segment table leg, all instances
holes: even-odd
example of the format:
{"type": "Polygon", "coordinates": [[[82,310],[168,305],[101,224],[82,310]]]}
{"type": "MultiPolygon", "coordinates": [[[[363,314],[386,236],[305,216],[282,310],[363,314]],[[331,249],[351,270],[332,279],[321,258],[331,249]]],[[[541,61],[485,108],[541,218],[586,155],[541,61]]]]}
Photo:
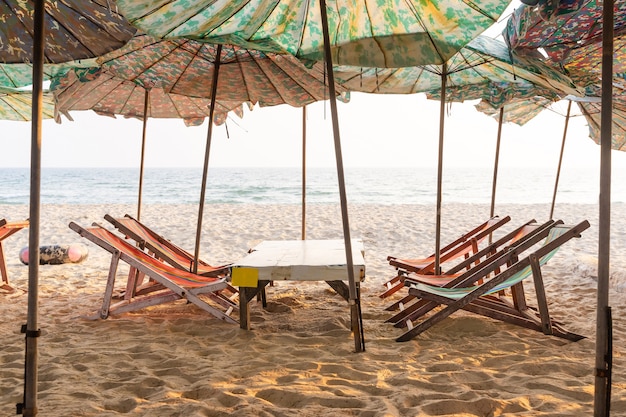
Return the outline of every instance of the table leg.
{"type": "MultiPolygon", "coordinates": [[[[250,321],[250,317],[249,302],[255,298],[261,292],[264,296],[265,288],[268,285],[269,281],[259,281],[256,287],[239,287],[239,312],[240,328],[246,330],[251,330],[250,321]]],[[[266,304],[264,302],[264,307],[266,304]]]]}
{"type": "Polygon", "coordinates": [[[357,287],[356,300],[352,304],[349,299],[349,289],[344,281],[336,280],[338,281],[326,281],[328,285],[332,287],[343,298],[350,303],[350,307],[351,329],[359,339],[355,338],[355,347],[357,352],[365,351],[364,346],[362,322],[362,318],[360,306],[360,288],[357,282],[357,287]]]}

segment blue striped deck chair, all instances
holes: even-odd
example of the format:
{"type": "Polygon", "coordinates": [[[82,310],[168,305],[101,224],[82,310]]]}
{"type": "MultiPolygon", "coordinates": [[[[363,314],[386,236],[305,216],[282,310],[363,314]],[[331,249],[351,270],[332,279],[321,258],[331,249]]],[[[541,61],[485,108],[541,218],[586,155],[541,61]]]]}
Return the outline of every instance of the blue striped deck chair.
{"type": "MultiPolygon", "coordinates": [[[[574,341],[577,341],[585,337],[566,330],[550,318],[541,269],[563,244],[575,237],[580,237],[582,232],[590,227],[588,220],[571,227],[556,224],[550,228],[543,244],[526,256],[518,258],[519,254],[528,248],[523,247],[513,248],[508,251],[508,255],[502,255],[502,259],[507,259],[508,268],[494,276],[482,275],[478,270],[464,277],[457,278],[447,288],[420,283],[410,283],[409,293],[430,303],[429,308],[417,317],[423,320],[414,325],[413,320],[406,321],[407,331],[395,340],[400,341],[408,341],[461,309],[541,332],[574,341]],[[537,309],[530,308],[524,302],[510,303],[502,294],[504,290],[520,287],[523,280],[532,276],[538,305],[537,309]],[[426,317],[426,313],[438,306],[444,307],[426,317]],[[478,284],[482,277],[483,282],[478,284]]],[[[482,270],[494,270],[493,264],[482,270]]]]}
{"type": "MultiPolygon", "coordinates": [[[[540,224],[533,219],[529,221],[488,244],[487,246],[468,257],[463,261],[445,270],[439,275],[418,273],[405,271],[404,274],[405,288],[414,282],[420,282],[437,286],[445,286],[450,282],[484,262],[489,261],[500,252],[506,251],[514,245],[518,245],[537,236],[546,228],[553,225],[555,221],[551,220],[545,223],[540,224]]],[[[394,311],[400,309],[400,313],[389,318],[386,322],[395,324],[399,322],[414,310],[419,307],[417,303],[409,304],[415,298],[412,294],[407,294],[384,309],[388,311],[394,311]]]]}
{"type": "MultiPolygon", "coordinates": [[[[461,236],[439,250],[441,264],[463,258],[469,257],[471,253],[475,253],[479,250],[478,245],[498,229],[511,220],[509,216],[502,218],[495,216],[461,236]]],[[[413,272],[424,274],[433,274],[435,267],[435,253],[425,258],[411,259],[403,259],[392,256],[387,257],[389,264],[397,270],[396,276],[384,283],[385,291],[378,296],[382,299],[390,296],[404,287],[404,278],[408,273],[413,272]]]]}

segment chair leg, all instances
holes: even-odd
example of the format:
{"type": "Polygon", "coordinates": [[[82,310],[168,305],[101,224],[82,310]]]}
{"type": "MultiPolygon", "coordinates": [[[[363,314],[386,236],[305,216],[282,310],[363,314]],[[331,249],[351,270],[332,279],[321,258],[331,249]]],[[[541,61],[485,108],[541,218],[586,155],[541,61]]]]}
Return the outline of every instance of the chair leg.
{"type": "Polygon", "coordinates": [[[117,269],[121,255],[119,251],[115,251],[112,255],[106,287],[103,301],[103,305],[99,316],[103,319],[107,318],[109,314],[109,310],[111,303],[112,296],[114,288],[117,269]]]}
{"type": "Polygon", "coordinates": [[[549,314],[547,300],[545,292],[539,260],[535,254],[530,254],[530,261],[535,288],[538,306],[544,334],[548,335],[552,335],[553,333],[551,322],[549,314]]]}
{"type": "Polygon", "coordinates": [[[2,282],[8,287],[9,287],[8,273],[7,272],[4,249],[2,242],[0,242],[0,273],[2,278],[2,282]]]}

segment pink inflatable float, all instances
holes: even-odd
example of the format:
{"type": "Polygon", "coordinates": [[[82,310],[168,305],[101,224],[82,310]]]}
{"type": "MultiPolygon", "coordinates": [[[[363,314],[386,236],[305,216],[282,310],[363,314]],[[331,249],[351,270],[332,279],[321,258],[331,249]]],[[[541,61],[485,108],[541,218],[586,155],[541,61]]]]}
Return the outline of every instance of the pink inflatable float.
{"type": "MultiPolygon", "coordinates": [[[[77,244],[73,244],[69,245],[58,245],[40,246],[40,254],[39,265],[45,265],[47,264],[54,265],[69,263],[79,263],[86,259],[88,255],[88,251],[84,246],[77,244]]],[[[19,256],[20,260],[23,264],[28,265],[29,251],[29,247],[24,247],[20,252],[19,256]]]]}

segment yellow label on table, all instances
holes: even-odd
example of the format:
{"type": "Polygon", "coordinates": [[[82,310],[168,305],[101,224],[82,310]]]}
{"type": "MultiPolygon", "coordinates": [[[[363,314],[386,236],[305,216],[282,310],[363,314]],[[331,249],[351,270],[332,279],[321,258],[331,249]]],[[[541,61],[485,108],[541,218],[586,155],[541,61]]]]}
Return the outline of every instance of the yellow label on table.
{"type": "Polygon", "coordinates": [[[232,281],[232,285],[242,287],[257,287],[258,283],[259,272],[257,268],[233,267],[231,273],[232,281]]]}

